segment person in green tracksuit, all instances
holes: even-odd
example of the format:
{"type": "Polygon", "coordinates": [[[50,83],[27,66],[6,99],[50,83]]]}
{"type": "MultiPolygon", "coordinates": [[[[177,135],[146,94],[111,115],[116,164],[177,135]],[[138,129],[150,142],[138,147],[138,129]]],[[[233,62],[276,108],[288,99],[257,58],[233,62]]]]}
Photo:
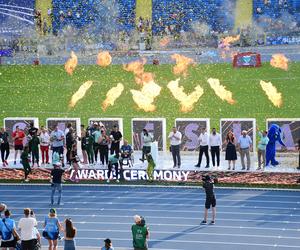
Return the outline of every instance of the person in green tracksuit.
{"type": "Polygon", "coordinates": [[[86,152],[87,150],[89,164],[94,164],[94,147],[93,149],[94,141],[94,137],[89,133],[91,132],[87,131],[86,136],[86,143],[87,141],[86,148],[86,152]]]}
{"type": "Polygon", "coordinates": [[[146,226],[145,221],[141,216],[137,215],[134,216],[135,223],[131,228],[133,240],[133,244],[134,250],[147,250],[148,248],[147,239],[149,239],[150,235],[149,228],[146,226]]]}
{"type": "Polygon", "coordinates": [[[147,155],[146,153],[146,157],[148,164],[146,172],[147,172],[148,178],[149,181],[153,181],[153,176],[154,170],[156,166],[156,165],[151,154],[152,153],[148,153],[147,155]]]}
{"type": "Polygon", "coordinates": [[[39,147],[40,141],[38,135],[37,137],[37,133],[35,133],[32,138],[31,141],[31,145],[32,161],[32,167],[34,167],[35,160],[37,163],[38,168],[39,166],[39,147]]]}
{"type": "Polygon", "coordinates": [[[27,182],[29,181],[28,178],[29,173],[30,175],[31,170],[29,162],[29,147],[27,146],[26,145],[21,155],[21,162],[23,166],[25,175],[25,177],[24,181],[27,182]]]}

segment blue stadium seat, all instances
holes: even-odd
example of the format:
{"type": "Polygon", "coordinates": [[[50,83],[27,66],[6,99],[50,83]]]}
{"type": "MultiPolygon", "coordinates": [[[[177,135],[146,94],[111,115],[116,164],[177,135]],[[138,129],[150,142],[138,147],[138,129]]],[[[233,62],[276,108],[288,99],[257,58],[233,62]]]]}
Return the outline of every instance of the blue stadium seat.
{"type": "Polygon", "coordinates": [[[212,30],[221,31],[231,29],[233,26],[233,20],[229,20],[222,12],[225,12],[221,8],[222,4],[224,4],[224,0],[159,0],[153,0],[153,7],[152,16],[153,24],[152,28],[155,35],[156,34],[164,30],[168,25],[174,25],[178,27],[178,29],[182,29],[186,31],[190,31],[192,27],[192,22],[204,22],[210,26],[212,30]]]}
{"type": "MultiPolygon", "coordinates": [[[[57,0],[53,0],[53,13],[54,17],[53,24],[53,29],[55,33],[61,30],[67,25],[71,25],[79,29],[84,27],[95,22],[101,23],[102,17],[109,15],[110,10],[101,7],[103,0],[63,0],[65,1],[57,0]]],[[[117,0],[117,3],[114,8],[118,8],[118,29],[126,30],[128,31],[134,28],[135,18],[135,0],[117,0]]]]}
{"type": "Polygon", "coordinates": [[[34,27],[34,5],[35,1],[33,0],[0,0],[0,34],[6,33],[7,34],[16,34],[21,32],[20,28],[24,27],[27,27],[31,25],[34,27]]]}

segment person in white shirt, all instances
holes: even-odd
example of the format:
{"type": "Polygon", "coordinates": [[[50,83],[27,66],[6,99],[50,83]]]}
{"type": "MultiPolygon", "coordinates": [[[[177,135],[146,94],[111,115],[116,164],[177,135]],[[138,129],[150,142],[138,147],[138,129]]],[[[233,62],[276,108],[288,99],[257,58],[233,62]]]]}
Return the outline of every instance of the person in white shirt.
{"type": "Polygon", "coordinates": [[[220,165],[220,158],[221,142],[221,138],[220,134],[216,132],[216,128],[214,128],[213,127],[212,132],[209,137],[209,142],[211,154],[212,162],[214,168],[215,166],[215,157],[217,160],[217,167],[221,166],[220,165]]]}
{"type": "Polygon", "coordinates": [[[181,132],[178,131],[176,127],[173,127],[171,132],[170,132],[168,137],[170,140],[171,150],[173,158],[173,168],[177,168],[176,167],[180,168],[181,162],[180,151],[180,147],[182,135],[181,132]]]}
{"type": "Polygon", "coordinates": [[[241,135],[238,140],[238,144],[241,157],[242,170],[245,170],[245,164],[244,159],[245,155],[247,159],[247,170],[250,170],[250,152],[252,145],[252,141],[249,135],[247,135],[247,131],[245,130],[243,130],[241,135]]]}
{"type": "Polygon", "coordinates": [[[200,136],[199,135],[198,141],[200,142],[200,146],[198,162],[195,166],[200,168],[203,154],[204,153],[206,157],[206,167],[204,168],[209,168],[209,156],[208,152],[209,146],[209,136],[207,132],[206,133],[206,128],[202,128],[200,136]]]}
{"type": "Polygon", "coordinates": [[[20,237],[21,239],[22,250],[30,250],[34,249],[34,241],[35,237],[33,234],[35,225],[36,226],[37,226],[37,222],[36,219],[30,216],[30,209],[25,207],[24,212],[25,217],[24,217],[19,220],[18,227],[21,233],[20,237]]]}
{"type": "Polygon", "coordinates": [[[142,157],[141,159],[140,159],[143,163],[146,158],[146,155],[150,153],[151,153],[151,145],[153,141],[153,136],[145,129],[144,128],[142,132],[143,140],[142,157]]]}
{"type": "Polygon", "coordinates": [[[42,164],[47,163],[45,164],[49,164],[49,152],[50,140],[50,136],[47,130],[48,129],[42,128],[40,136],[40,148],[42,156],[42,164]]]}

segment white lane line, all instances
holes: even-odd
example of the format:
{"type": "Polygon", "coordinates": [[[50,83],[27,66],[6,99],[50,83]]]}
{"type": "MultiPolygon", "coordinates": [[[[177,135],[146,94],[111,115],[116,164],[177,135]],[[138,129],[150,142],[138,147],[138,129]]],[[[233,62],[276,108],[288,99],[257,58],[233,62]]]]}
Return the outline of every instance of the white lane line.
{"type": "MultiPolygon", "coordinates": [[[[261,230],[280,231],[285,231],[300,232],[300,228],[298,229],[285,228],[275,227],[261,227],[241,226],[224,226],[214,225],[212,226],[216,228],[229,229],[240,229],[238,230],[245,229],[261,230]]],[[[108,226],[109,225],[126,225],[130,228],[132,224],[133,223],[123,222],[101,222],[89,221],[91,222],[86,221],[82,221],[80,222],[73,222],[73,223],[78,225],[85,224],[95,224],[108,226]]],[[[181,227],[199,227],[203,228],[207,226],[201,226],[199,222],[199,224],[179,224],[161,223],[151,223],[150,226],[154,226],[181,227]]],[[[44,221],[38,221],[38,223],[44,223],[44,221]]]]}
{"type": "MultiPolygon", "coordinates": [[[[192,200],[191,198],[177,197],[152,197],[132,196],[124,196],[112,197],[105,195],[107,196],[86,196],[83,198],[88,199],[108,199],[110,200],[114,198],[121,199],[131,199],[156,200],[192,200]]],[[[227,199],[221,198],[217,200],[219,201],[232,202],[244,202],[265,203],[273,203],[286,204],[284,203],[291,204],[299,204],[299,201],[290,201],[270,200],[258,200],[252,199],[254,200],[240,199],[227,199]]],[[[5,197],[14,198],[12,197],[21,198],[49,198],[49,195],[1,195],[1,197],[5,197]]],[[[72,198],[72,199],[77,198],[82,199],[83,197],[82,195],[72,196],[69,195],[65,197],[72,198]]],[[[204,200],[206,199],[200,197],[205,197],[203,193],[199,193],[199,198],[196,200],[204,200]]],[[[220,196],[217,193],[216,196],[220,196]]]]}
{"type": "MultiPolygon", "coordinates": [[[[206,241],[186,240],[178,240],[160,239],[152,239],[149,241],[149,245],[153,245],[153,242],[161,242],[180,243],[184,243],[188,244],[193,243],[212,244],[220,245],[231,245],[250,246],[274,247],[291,248],[295,248],[300,249],[300,245],[290,245],[270,244],[257,243],[243,242],[233,242],[213,241],[206,241]]],[[[85,237],[78,237],[75,239],[84,240],[104,240],[100,238],[85,237]]],[[[114,238],[115,241],[132,241],[132,239],[118,238],[114,238]]]]}
{"type": "MultiPolygon", "coordinates": [[[[246,219],[234,219],[228,218],[230,219],[218,218],[219,221],[225,221],[246,222],[250,222],[271,223],[292,224],[299,224],[300,222],[300,221],[295,221],[281,220],[283,221],[277,220],[270,220],[262,219],[264,220],[246,219]]],[[[148,219],[163,219],[182,220],[200,220],[201,217],[190,217],[170,216],[153,216],[149,215],[151,216],[144,216],[148,219]]],[[[67,213],[69,214],[61,214],[66,217],[68,216],[73,217],[86,217],[91,218],[89,217],[103,218],[107,218],[109,219],[111,215],[99,215],[73,214],[67,213]]],[[[113,215],[114,218],[131,218],[132,220],[133,215],[113,215]]],[[[42,217],[46,215],[44,214],[34,214],[37,216],[41,216],[42,217]]],[[[14,212],[14,216],[21,216],[24,214],[15,214],[14,212]]],[[[218,214],[225,214],[222,212],[218,212],[218,214]]],[[[238,213],[232,213],[231,214],[235,215],[238,213]]]]}
{"type": "MultiPolygon", "coordinates": [[[[227,205],[229,206],[223,205],[217,205],[218,208],[231,208],[229,209],[235,208],[242,209],[242,210],[246,209],[250,209],[259,210],[259,209],[264,210],[268,210],[268,214],[270,210],[287,210],[291,212],[300,210],[300,208],[294,208],[274,207],[250,206],[244,205],[237,205],[239,206],[231,205],[227,205]]],[[[157,212],[178,213],[196,213],[200,211],[198,210],[182,210],[176,209],[178,210],[158,209],[148,209],[140,208],[137,210],[141,211],[152,212],[157,212]]],[[[77,209],[75,210],[91,211],[95,211],[100,208],[94,208],[82,207],[82,208],[71,206],[73,207],[67,207],[61,206],[63,207],[58,207],[55,209],[60,210],[72,210],[77,209]]],[[[112,211],[137,211],[136,207],[132,209],[130,208],[126,209],[116,208],[101,208],[101,211],[105,210],[112,211]]],[[[11,209],[18,210],[22,210],[23,212],[23,207],[17,206],[19,207],[10,206],[11,209]]],[[[50,208],[48,207],[34,207],[36,209],[43,210],[47,210],[50,208]]],[[[284,215],[288,215],[286,214],[281,214],[284,215]]]]}
{"type": "MultiPolygon", "coordinates": [[[[152,188],[152,189],[156,188],[160,188],[171,189],[175,188],[179,190],[185,189],[189,190],[196,189],[202,189],[202,187],[199,183],[199,186],[190,186],[168,185],[170,186],[162,185],[147,185],[125,184],[112,184],[114,185],[106,184],[82,184],[78,183],[80,184],[67,184],[64,186],[69,187],[100,187],[107,188],[105,187],[114,188],[124,188],[129,187],[134,189],[143,188],[148,188],[146,189],[152,188]]],[[[216,189],[225,190],[237,190],[244,191],[242,190],[255,191],[270,191],[277,192],[275,191],[288,192],[300,192],[300,187],[299,189],[277,188],[259,188],[253,187],[255,188],[247,187],[218,187],[217,185],[216,189]]],[[[20,186],[31,187],[29,188],[36,186],[49,187],[49,184],[42,183],[38,184],[34,183],[30,184],[20,183],[0,183],[0,186],[20,186]]]]}
{"type": "MultiPolygon", "coordinates": [[[[62,203],[67,204],[76,204],[80,203],[92,206],[95,205],[125,205],[123,206],[129,205],[142,206],[140,205],[147,206],[157,206],[180,207],[203,207],[203,204],[193,204],[183,204],[177,203],[173,204],[169,203],[149,203],[121,202],[95,202],[97,201],[91,202],[83,202],[75,201],[71,202],[65,201],[62,203]]],[[[30,204],[49,204],[49,202],[45,201],[30,201],[30,204]]],[[[10,201],[6,203],[18,205],[16,204],[20,204],[24,204],[24,201],[10,201]]],[[[254,214],[265,215],[265,213],[253,213],[254,214]]],[[[283,214],[272,214],[274,213],[268,215],[273,215],[278,216],[283,214]]],[[[202,201],[205,199],[199,199],[199,201],[202,200],[202,201]]],[[[2,202],[7,202],[4,200],[2,200],[2,202]]],[[[300,215],[293,215],[296,216],[300,216],[300,215]]],[[[251,213],[247,213],[250,214],[252,214],[251,213]]]]}
{"type": "MultiPolygon", "coordinates": [[[[79,190],[66,190],[64,186],[63,192],[64,194],[73,193],[79,194],[98,193],[116,193],[116,195],[125,194],[133,194],[131,193],[140,194],[148,194],[157,195],[172,194],[176,196],[181,195],[189,195],[198,196],[199,194],[203,194],[203,193],[202,189],[199,189],[199,192],[183,192],[182,190],[179,192],[169,192],[164,190],[160,190],[155,192],[149,191],[129,191],[131,192],[126,191],[122,191],[100,190],[85,190],[87,191],[79,190]]],[[[280,198],[297,198],[299,197],[297,193],[294,194],[296,195],[270,195],[261,193],[257,193],[254,191],[251,193],[231,193],[233,192],[226,193],[222,192],[222,193],[217,192],[215,193],[219,196],[231,196],[233,197],[238,196],[252,198],[257,196],[261,197],[280,198]]],[[[31,192],[47,193],[51,192],[51,188],[50,187],[47,189],[40,190],[36,190],[22,189],[23,190],[11,189],[1,190],[1,187],[0,189],[1,193],[6,192],[13,192],[24,193],[28,194],[28,191],[31,192]]]]}
{"type": "MultiPolygon", "coordinates": [[[[157,231],[151,231],[151,235],[156,234],[178,234],[179,236],[184,235],[201,235],[220,236],[228,236],[233,237],[231,236],[238,237],[246,237],[265,238],[284,239],[291,239],[300,240],[300,237],[284,236],[279,235],[275,235],[247,234],[238,234],[220,233],[214,233],[216,232],[208,233],[202,232],[198,232],[170,231],[159,231],[155,230],[157,231]]],[[[128,230],[116,230],[106,229],[108,230],[102,229],[104,230],[98,229],[81,229],[78,231],[83,232],[92,232],[90,233],[97,232],[101,232],[120,233],[126,233],[130,234],[131,232],[128,230]]],[[[38,229],[41,231],[44,229],[40,228],[38,229]]],[[[201,229],[200,226],[199,229],[201,229]]],[[[195,230],[195,229],[196,228],[192,229],[195,230]]],[[[213,227],[215,226],[210,226],[213,227]]]]}

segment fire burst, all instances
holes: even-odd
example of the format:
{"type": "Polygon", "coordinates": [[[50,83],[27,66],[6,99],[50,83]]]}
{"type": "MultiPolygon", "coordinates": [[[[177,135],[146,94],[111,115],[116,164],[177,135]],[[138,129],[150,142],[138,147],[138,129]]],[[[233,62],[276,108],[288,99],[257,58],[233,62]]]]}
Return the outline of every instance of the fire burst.
{"type": "Polygon", "coordinates": [[[234,104],[236,102],[232,97],[232,92],[227,90],[225,86],[221,85],[219,79],[208,78],[210,79],[207,80],[210,86],[214,91],[217,96],[222,100],[226,100],[229,104],[234,104]]]}
{"type": "Polygon", "coordinates": [[[185,77],[187,76],[187,72],[189,65],[193,64],[195,63],[193,59],[186,57],[182,55],[177,54],[173,54],[172,56],[171,54],[171,58],[176,61],[176,65],[173,68],[173,73],[176,75],[181,75],[181,74],[185,77]]]}
{"type": "Polygon", "coordinates": [[[273,55],[272,56],[272,57],[270,61],[270,65],[273,67],[282,69],[286,71],[288,70],[288,61],[289,61],[287,57],[284,56],[286,55],[280,54],[275,54],[273,55]]]}
{"type": "Polygon", "coordinates": [[[77,66],[78,62],[78,59],[75,53],[72,50],[70,57],[65,64],[65,69],[68,74],[71,75],[73,74],[73,72],[77,66]]]}
{"type": "Polygon", "coordinates": [[[80,86],[80,87],[73,95],[69,104],[69,107],[73,108],[74,106],[75,108],[76,103],[85,96],[86,93],[88,89],[92,86],[93,82],[92,81],[88,81],[86,82],[80,86]]]}
{"type": "Polygon", "coordinates": [[[163,47],[167,46],[170,42],[170,38],[166,37],[162,38],[159,42],[160,46],[163,47]]]}
{"type": "Polygon", "coordinates": [[[111,88],[107,93],[106,95],[106,99],[103,101],[102,105],[102,109],[105,111],[109,105],[113,106],[117,98],[119,98],[124,90],[124,85],[120,83],[118,83],[116,87],[111,88]]]}
{"type": "Polygon", "coordinates": [[[181,111],[184,112],[188,112],[193,110],[195,104],[203,94],[204,92],[203,88],[199,87],[201,86],[199,85],[196,86],[194,91],[188,95],[184,92],[184,87],[179,85],[180,78],[178,78],[178,79],[174,81],[170,81],[167,86],[171,92],[175,99],[176,99],[180,102],[181,106],[181,111]]]}
{"type": "Polygon", "coordinates": [[[98,65],[102,67],[106,67],[110,65],[112,61],[112,58],[109,52],[107,51],[101,51],[103,52],[99,52],[97,56],[97,65],[98,65]]]}
{"type": "Polygon", "coordinates": [[[240,39],[240,35],[236,35],[238,36],[230,36],[224,37],[221,41],[221,46],[225,48],[229,48],[231,44],[239,40],[240,39]]]}
{"type": "Polygon", "coordinates": [[[260,83],[261,86],[268,98],[273,104],[274,106],[278,107],[278,108],[282,106],[283,101],[282,99],[282,95],[281,93],[277,91],[276,87],[270,82],[265,82],[261,80],[260,83]]]}
{"type": "Polygon", "coordinates": [[[155,98],[158,96],[159,96],[161,89],[162,88],[153,81],[152,81],[148,83],[143,85],[142,89],[140,91],[136,90],[131,90],[134,102],[137,104],[140,109],[142,109],[147,112],[151,112],[155,111],[156,107],[153,103],[155,98]]]}
{"type": "Polygon", "coordinates": [[[140,60],[134,61],[125,65],[123,65],[123,69],[129,72],[133,72],[134,74],[136,83],[142,85],[154,81],[154,78],[153,73],[149,72],[144,72],[144,65],[145,65],[147,61],[144,57],[140,60]]]}

